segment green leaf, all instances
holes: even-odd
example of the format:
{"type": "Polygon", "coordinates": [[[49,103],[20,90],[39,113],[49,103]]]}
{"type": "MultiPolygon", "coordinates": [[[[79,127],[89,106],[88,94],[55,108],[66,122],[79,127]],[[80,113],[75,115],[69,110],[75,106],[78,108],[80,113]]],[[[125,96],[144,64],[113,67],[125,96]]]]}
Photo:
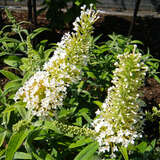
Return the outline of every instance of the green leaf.
{"type": "Polygon", "coordinates": [[[138,152],[144,153],[146,151],[147,147],[147,142],[144,141],[142,142],[138,145],[135,147],[140,151],[138,152]]]}
{"type": "Polygon", "coordinates": [[[34,153],[32,153],[35,159],[38,160],[43,160],[43,159],[39,157],[36,153],[32,152],[34,153]]]}
{"type": "MultiPolygon", "coordinates": [[[[96,155],[94,155],[88,160],[102,160],[100,156],[96,155]]],[[[108,160],[109,160],[109,159],[108,158],[108,160]]]]}
{"type": "Polygon", "coordinates": [[[14,80],[10,81],[9,82],[5,84],[4,89],[5,90],[7,90],[11,88],[17,88],[17,89],[21,87],[21,80],[19,78],[18,80],[14,80]]]}
{"type": "Polygon", "coordinates": [[[100,109],[102,109],[102,105],[103,103],[99,101],[93,101],[93,103],[97,105],[100,109]]]}
{"type": "Polygon", "coordinates": [[[10,106],[6,108],[2,113],[4,114],[15,110],[16,109],[12,106],[10,106]]]}
{"type": "Polygon", "coordinates": [[[45,160],[55,160],[55,158],[54,158],[49,154],[47,154],[45,158],[45,160]]]}
{"type": "Polygon", "coordinates": [[[1,51],[0,56],[1,57],[5,55],[9,55],[9,53],[5,51],[1,51]]]}
{"type": "Polygon", "coordinates": [[[3,112],[3,122],[6,126],[9,122],[10,120],[10,114],[12,110],[12,109],[6,112],[3,112]]]}
{"type": "Polygon", "coordinates": [[[16,152],[14,156],[14,159],[22,159],[20,160],[24,159],[22,160],[28,159],[30,159],[28,160],[32,159],[32,157],[30,153],[18,152],[16,152]]]}
{"type": "Polygon", "coordinates": [[[19,80],[21,78],[19,77],[13,73],[9,71],[4,70],[0,70],[0,74],[1,73],[7,78],[10,80],[19,80]]]}
{"type": "Polygon", "coordinates": [[[4,63],[8,65],[13,67],[17,67],[20,61],[20,58],[17,56],[8,56],[8,57],[4,59],[4,63]]]}
{"type": "Polygon", "coordinates": [[[1,147],[3,143],[7,133],[5,130],[4,132],[0,133],[0,147],[1,147]]]}
{"type": "Polygon", "coordinates": [[[149,152],[153,150],[156,144],[156,139],[154,139],[151,143],[146,149],[147,150],[144,150],[149,152]]]}
{"type": "Polygon", "coordinates": [[[58,117],[59,119],[66,118],[71,115],[73,115],[76,109],[76,107],[73,107],[69,109],[62,108],[58,115],[58,117]]]}
{"type": "Polygon", "coordinates": [[[2,149],[1,151],[0,149],[0,159],[3,159],[4,156],[3,156],[5,152],[6,149],[2,149]]]}
{"type": "Polygon", "coordinates": [[[8,38],[4,37],[5,38],[1,38],[0,41],[1,42],[9,42],[16,43],[20,43],[20,41],[16,39],[12,38],[8,38]]]}
{"type": "Polygon", "coordinates": [[[75,160],[89,160],[91,157],[92,159],[92,157],[98,148],[98,144],[99,143],[95,142],[90,144],[82,150],[74,159],[75,160]]]}
{"type": "Polygon", "coordinates": [[[50,29],[48,28],[43,28],[45,27],[41,28],[43,27],[36,29],[29,35],[31,39],[35,38],[37,35],[44,31],[50,31],[50,29]]]}
{"type": "Polygon", "coordinates": [[[50,55],[54,50],[52,49],[47,49],[44,53],[44,60],[47,61],[50,55]]]}
{"type": "MultiPolygon", "coordinates": [[[[28,30],[24,29],[20,31],[26,34],[26,36],[29,35],[28,30]]],[[[31,23],[26,21],[22,21],[18,24],[26,23],[30,24],[31,23]]]]}
{"type": "Polygon", "coordinates": [[[9,92],[14,92],[18,90],[20,88],[18,87],[13,87],[15,86],[11,87],[5,90],[4,91],[2,96],[6,96],[9,92]]]}
{"type": "Polygon", "coordinates": [[[58,157],[58,151],[54,148],[52,148],[51,155],[55,157],[58,157]]]}
{"type": "Polygon", "coordinates": [[[82,117],[78,117],[77,119],[76,117],[76,122],[72,124],[79,126],[82,126],[82,117]]]}
{"type": "Polygon", "coordinates": [[[6,103],[6,97],[4,95],[2,90],[0,88],[0,102],[4,104],[6,103]]]}
{"type": "Polygon", "coordinates": [[[3,94],[3,92],[0,87],[0,98],[3,94]]]}
{"type": "Polygon", "coordinates": [[[81,4],[79,0],[76,0],[75,3],[77,6],[81,6],[79,5],[81,4]]]}
{"type": "Polygon", "coordinates": [[[8,145],[8,147],[6,151],[6,159],[4,160],[12,160],[14,156],[14,154],[22,144],[24,140],[27,136],[29,132],[29,130],[25,129],[27,130],[20,130],[19,132],[13,133],[13,134],[10,139],[8,145]]]}
{"type": "Polygon", "coordinates": [[[13,105],[12,106],[17,109],[19,113],[23,119],[28,119],[28,113],[26,111],[25,106],[26,104],[22,102],[17,102],[19,103],[16,103],[13,105]]]}
{"type": "Polygon", "coordinates": [[[129,43],[134,44],[139,44],[143,45],[144,44],[140,41],[138,40],[134,40],[129,43]]]}
{"type": "Polygon", "coordinates": [[[89,114],[83,113],[81,114],[88,123],[91,123],[92,121],[92,119],[87,115],[89,114]]]}
{"type": "Polygon", "coordinates": [[[24,76],[22,80],[22,84],[23,84],[35,73],[32,71],[28,71],[30,72],[27,72],[24,76]]]}
{"type": "Polygon", "coordinates": [[[78,92],[79,94],[82,89],[84,85],[84,81],[82,81],[78,84],[77,89],[78,87],[78,92]]]}
{"type": "Polygon", "coordinates": [[[43,126],[44,129],[49,129],[55,131],[57,133],[61,134],[60,128],[59,130],[56,126],[55,124],[54,126],[54,123],[47,121],[46,120],[43,126]]]}
{"type": "Polygon", "coordinates": [[[154,79],[159,83],[160,83],[160,78],[156,75],[154,75],[154,79]]]}
{"type": "Polygon", "coordinates": [[[96,79],[96,77],[93,72],[87,72],[88,77],[93,78],[91,79],[96,79]]]}
{"type": "Polygon", "coordinates": [[[87,144],[93,142],[93,140],[89,138],[86,139],[84,138],[79,140],[75,143],[73,143],[68,147],[70,148],[74,148],[82,146],[87,144]]]}
{"type": "Polygon", "coordinates": [[[129,160],[127,150],[128,149],[122,146],[120,148],[120,152],[121,152],[125,160],[129,160]]]}
{"type": "Polygon", "coordinates": [[[79,110],[78,115],[81,115],[86,114],[90,111],[89,110],[88,108],[83,108],[79,110]]]}
{"type": "Polygon", "coordinates": [[[18,48],[20,51],[25,53],[26,51],[26,47],[25,49],[26,43],[24,42],[22,42],[18,44],[18,48]]]}

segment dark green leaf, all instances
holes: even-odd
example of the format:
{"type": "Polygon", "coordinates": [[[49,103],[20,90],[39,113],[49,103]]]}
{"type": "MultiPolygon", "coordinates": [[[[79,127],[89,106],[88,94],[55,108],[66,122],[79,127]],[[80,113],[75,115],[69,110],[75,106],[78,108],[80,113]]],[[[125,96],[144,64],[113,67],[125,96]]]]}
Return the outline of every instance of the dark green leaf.
{"type": "Polygon", "coordinates": [[[122,146],[120,148],[120,152],[121,152],[125,160],[129,160],[127,150],[128,149],[122,146]]]}
{"type": "Polygon", "coordinates": [[[4,70],[0,70],[0,74],[1,73],[7,78],[10,80],[19,80],[21,78],[19,77],[13,73],[9,71],[4,70]]]}
{"type": "Polygon", "coordinates": [[[10,120],[10,114],[12,110],[13,109],[9,110],[8,111],[3,113],[3,122],[6,126],[9,122],[10,120]]]}
{"type": "Polygon", "coordinates": [[[56,126],[55,124],[54,126],[54,123],[47,121],[45,121],[45,124],[43,126],[44,129],[49,129],[55,131],[55,132],[60,134],[61,132],[60,131],[56,126]]]}
{"type": "Polygon", "coordinates": [[[7,107],[2,113],[5,114],[15,110],[16,109],[12,106],[7,107]]]}
{"type": "Polygon", "coordinates": [[[88,77],[93,78],[91,79],[96,79],[96,77],[93,72],[87,72],[88,77]]]}
{"type": "Polygon", "coordinates": [[[50,55],[53,51],[53,49],[49,49],[45,51],[44,54],[44,60],[47,61],[50,55]]]}
{"type": "Polygon", "coordinates": [[[27,114],[25,107],[25,103],[21,102],[17,102],[19,103],[16,103],[12,106],[16,108],[23,119],[27,119],[28,112],[27,114]]]}
{"type": "Polygon", "coordinates": [[[95,142],[90,144],[82,150],[74,159],[75,160],[89,160],[94,154],[98,148],[98,144],[99,143],[95,142]]]}
{"type": "Polygon", "coordinates": [[[87,115],[89,114],[83,113],[81,114],[88,123],[91,123],[92,121],[92,119],[87,115]]]}
{"type": "Polygon", "coordinates": [[[4,59],[4,63],[8,65],[13,67],[17,67],[20,62],[20,58],[17,56],[9,56],[4,59]]]}
{"type": "Polygon", "coordinates": [[[5,152],[6,149],[2,149],[1,151],[0,149],[0,159],[4,159],[4,156],[3,156],[5,152]]]}
{"type": "Polygon", "coordinates": [[[144,141],[142,142],[138,145],[135,147],[140,151],[138,152],[144,153],[146,151],[147,147],[147,142],[144,141]]]}
{"type": "Polygon", "coordinates": [[[6,103],[6,99],[5,95],[4,95],[2,90],[0,88],[0,102],[4,104],[6,103]]]}
{"type": "Polygon", "coordinates": [[[36,153],[32,152],[34,153],[32,153],[35,159],[38,160],[43,160],[43,159],[39,157],[36,153]]]}
{"type": "Polygon", "coordinates": [[[40,27],[42,28],[35,29],[33,32],[33,33],[30,34],[30,38],[33,39],[34,38],[39,34],[44,31],[50,31],[50,29],[46,28],[42,27],[44,28],[40,27]]]}
{"type": "Polygon", "coordinates": [[[21,80],[11,80],[13,81],[9,81],[9,82],[5,84],[4,89],[4,91],[9,89],[12,88],[20,88],[21,84],[21,80]]]}
{"type": "Polygon", "coordinates": [[[156,139],[154,139],[151,143],[146,149],[147,150],[144,150],[149,152],[153,150],[156,144],[156,139]]]}
{"type": "Polygon", "coordinates": [[[5,130],[4,132],[0,133],[0,147],[1,147],[4,141],[5,137],[7,133],[5,130]]]}
{"type": "Polygon", "coordinates": [[[79,140],[75,143],[73,143],[68,147],[70,148],[74,148],[82,146],[87,144],[93,142],[93,140],[89,138],[86,139],[84,138],[79,140]]]}
{"type": "Polygon", "coordinates": [[[57,160],[50,155],[50,154],[47,154],[45,158],[45,160],[57,160]]]}
{"type": "Polygon", "coordinates": [[[14,133],[11,137],[9,141],[7,150],[6,151],[6,159],[4,160],[12,160],[14,156],[14,154],[22,144],[24,140],[27,136],[29,132],[29,130],[25,129],[26,130],[21,130],[18,132],[14,133]]]}
{"type": "Polygon", "coordinates": [[[12,38],[8,38],[4,37],[5,38],[1,38],[0,41],[1,42],[7,42],[20,43],[20,41],[16,39],[12,38]]]}

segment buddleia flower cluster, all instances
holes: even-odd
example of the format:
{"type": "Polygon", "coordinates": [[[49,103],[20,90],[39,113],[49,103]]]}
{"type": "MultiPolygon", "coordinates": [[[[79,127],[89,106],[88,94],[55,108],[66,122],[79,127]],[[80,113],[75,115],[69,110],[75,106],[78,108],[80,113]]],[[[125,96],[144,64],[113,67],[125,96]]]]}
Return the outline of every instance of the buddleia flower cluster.
{"type": "Polygon", "coordinates": [[[120,146],[126,147],[130,144],[134,144],[135,139],[141,137],[142,130],[144,121],[143,120],[143,114],[140,102],[140,94],[138,93],[140,88],[143,84],[147,69],[147,66],[143,63],[141,54],[133,52],[134,53],[125,53],[118,56],[118,60],[115,64],[117,68],[115,70],[113,76],[113,81],[112,79],[113,86],[108,89],[108,95],[105,101],[102,105],[102,109],[96,111],[97,117],[93,122],[94,129],[97,134],[96,139],[99,144],[99,152],[109,152],[113,157],[120,146]]]}
{"type": "Polygon", "coordinates": [[[78,82],[81,78],[81,68],[87,64],[90,50],[93,46],[93,43],[91,35],[93,31],[93,25],[98,18],[98,12],[93,10],[93,6],[92,4],[88,10],[85,5],[81,9],[81,15],[77,18],[73,24],[74,28],[74,32],[65,34],[59,43],[57,43],[57,47],[53,55],[48,62],[45,63],[43,69],[34,74],[24,85],[23,87],[19,89],[15,96],[15,102],[20,100],[26,103],[26,108],[32,111],[32,114],[41,117],[47,116],[55,110],[63,105],[63,101],[67,93],[67,88],[70,84],[78,82]]]}

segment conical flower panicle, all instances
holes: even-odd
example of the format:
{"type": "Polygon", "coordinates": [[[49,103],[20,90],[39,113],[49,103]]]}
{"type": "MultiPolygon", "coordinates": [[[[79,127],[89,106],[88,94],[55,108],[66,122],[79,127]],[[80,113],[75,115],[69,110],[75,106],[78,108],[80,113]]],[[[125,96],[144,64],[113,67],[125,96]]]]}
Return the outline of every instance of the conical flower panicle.
{"type": "Polygon", "coordinates": [[[92,9],[92,4],[89,10],[84,5],[82,8],[81,14],[79,18],[73,23],[74,27],[74,32],[70,33],[66,33],[62,38],[61,42],[57,43],[57,47],[53,55],[48,62],[45,63],[43,70],[38,72],[25,83],[23,87],[19,89],[15,96],[16,101],[20,100],[26,103],[27,108],[32,111],[32,114],[41,117],[45,117],[49,115],[49,112],[52,112],[63,105],[63,101],[67,93],[67,88],[70,84],[78,82],[81,78],[81,67],[87,65],[88,59],[88,55],[93,44],[92,40],[91,35],[94,29],[92,25],[96,21],[98,17],[96,12],[92,9]]]}
{"type": "Polygon", "coordinates": [[[145,65],[142,61],[141,54],[139,53],[127,53],[118,56],[119,62],[116,62],[115,64],[117,68],[115,69],[112,82],[113,86],[108,89],[108,96],[102,106],[102,111],[98,110],[96,113],[98,117],[94,120],[93,125],[97,134],[96,140],[98,141],[100,146],[99,151],[103,152],[107,151],[112,153],[114,156],[114,152],[118,151],[118,147],[121,146],[127,147],[130,143],[134,143],[135,139],[141,137],[141,133],[143,124],[143,114],[141,110],[141,107],[139,103],[139,89],[143,84],[144,79],[146,74],[147,67],[145,65]]]}

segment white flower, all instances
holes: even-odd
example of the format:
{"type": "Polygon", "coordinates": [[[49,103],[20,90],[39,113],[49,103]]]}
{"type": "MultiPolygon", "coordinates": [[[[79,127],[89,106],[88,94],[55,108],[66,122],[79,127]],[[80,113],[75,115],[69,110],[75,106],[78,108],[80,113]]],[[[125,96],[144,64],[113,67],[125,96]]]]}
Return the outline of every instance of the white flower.
{"type": "Polygon", "coordinates": [[[85,10],[86,9],[86,5],[83,5],[81,8],[81,10],[85,10]]]}
{"type": "Polygon", "coordinates": [[[81,75],[82,71],[78,66],[84,67],[83,66],[87,65],[88,61],[88,56],[89,52],[92,47],[91,36],[93,29],[93,24],[97,19],[97,13],[91,8],[86,10],[86,6],[83,5],[80,17],[77,17],[74,23],[73,22],[75,33],[67,33],[62,37],[61,41],[57,43],[57,47],[55,51],[53,56],[49,60],[49,61],[44,64],[43,70],[36,73],[25,83],[23,87],[19,89],[15,96],[15,101],[21,100],[26,103],[26,108],[31,111],[33,115],[40,117],[44,117],[49,116],[49,112],[52,112],[63,105],[63,101],[67,93],[67,87],[73,83],[77,83],[81,79],[81,75]]]}
{"type": "MultiPolygon", "coordinates": [[[[99,152],[103,152],[108,151],[115,152],[119,149],[116,147],[121,146],[127,147],[130,143],[134,144],[135,139],[141,137],[140,133],[143,125],[142,115],[144,114],[140,110],[140,105],[138,99],[140,95],[138,92],[142,84],[144,78],[144,74],[146,71],[144,68],[144,64],[139,53],[134,53],[130,54],[128,53],[124,53],[126,54],[117,56],[120,62],[116,65],[119,67],[114,71],[113,80],[112,82],[114,85],[108,89],[108,96],[105,101],[102,105],[102,110],[97,112],[97,119],[94,120],[92,125],[93,125],[97,134],[96,139],[99,143],[100,149],[99,147],[99,152]],[[139,68],[137,71],[137,63],[139,68]],[[138,83],[134,82],[138,81],[138,83]]],[[[114,153],[111,154],[114,155],[114,153]]]]}

